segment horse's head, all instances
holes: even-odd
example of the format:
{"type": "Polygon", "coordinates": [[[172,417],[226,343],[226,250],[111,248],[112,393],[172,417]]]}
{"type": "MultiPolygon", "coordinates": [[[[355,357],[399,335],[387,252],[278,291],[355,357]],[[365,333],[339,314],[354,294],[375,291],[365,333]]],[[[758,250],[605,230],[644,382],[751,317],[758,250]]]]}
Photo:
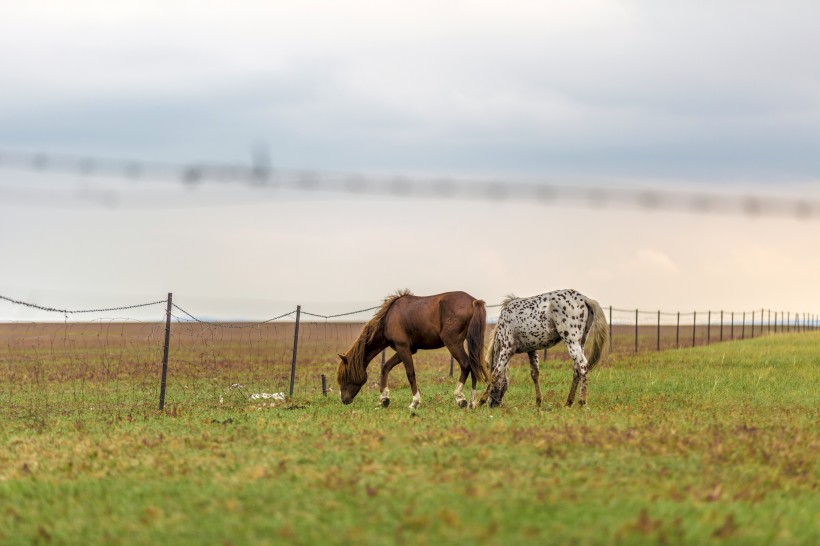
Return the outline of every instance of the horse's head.
{"type": "Polygon", "coordinates": [[[355,378],[355,374],[351,373],[352,366],[348,356],[339,354],[340,361],[337,373],[337,381],[339,385],[340,395],[341,401],[346,405],[351,403],[367,380],[366,371],[363,377],[357,378],[361,380],[361,383],[355,378]]]}

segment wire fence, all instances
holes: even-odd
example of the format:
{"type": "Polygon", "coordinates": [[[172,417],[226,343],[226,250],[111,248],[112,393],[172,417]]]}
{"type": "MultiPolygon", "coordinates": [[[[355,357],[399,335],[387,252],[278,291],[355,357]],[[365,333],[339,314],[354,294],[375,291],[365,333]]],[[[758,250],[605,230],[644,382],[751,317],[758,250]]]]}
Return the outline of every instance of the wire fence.
{"type": "MultiPolygon", "coordinates": [[[[227,164],[201,163],[185,164],[140,160],[0,149],[0,169],[38,174],[59,174],[99,180],[117,178],[130,181],[150,180],[195,186],[208,183],[224,184],[239,184],[256,188],[282,189],[303,192],[324,192],[359,195],[389,196],[398,198],[419,197],[499,201],[504,199],[532,203],[551,204],[567,202],[597,209],[607,206],[715,214],[740,214],[759,217],[789,217],[801,219],[820,219],[820,200],[799,196],[741,194],[635,187],[609,181],[592,185],[546,180],[523,180],[514,176],[478,179],[452,176],[425,177],[405,174],[374,175],[313,170],[273,169],[265,155],[257,155],[253,164],[227,164]]],[[[112,205],[111,199],[105,199],[105,203],[112,205]]]]}
{"type": "MultiPolygon", "coordinates": [[[[296,309],[259,322],[222,322],[205,320],[172,301],[170,293],[167,299],[140,304],[93,309],[62,309],[0,296],[0,302],[63,315],[64,322],[0,321],[0,414],[39,423],[52,416],[75,416],[102,412],[111,419],[132,419],[161,409],[166,412],[195,411],[240,405],[288,403],[333,392],[338,354],[347,351],[377,306],[332,315],[296,309]],[[140,308],[156,309],[156,321],[100,317],[82,322],[68,321],[69,315],[102,314],[140,308]]],[[[605,307],[610,327],[611,352],[618,355],[692,347],[783,333],[815,330],[820,327],[819,315],[776,310],[663,312],[605,307]]],[[[418,352],[415,356],[419,369],[429,370],[440,383],[452,382],[453,359],[445,349],[418,352]]],[[[543,354],[546,360],[567,360],[566,351],[556,347],[543,354]]],[[[496,322],[499,305],[488,305],[488,323],[496,322]]],[[[403,377],[395,373],[390,380],[401,384],[403,377]]]]}

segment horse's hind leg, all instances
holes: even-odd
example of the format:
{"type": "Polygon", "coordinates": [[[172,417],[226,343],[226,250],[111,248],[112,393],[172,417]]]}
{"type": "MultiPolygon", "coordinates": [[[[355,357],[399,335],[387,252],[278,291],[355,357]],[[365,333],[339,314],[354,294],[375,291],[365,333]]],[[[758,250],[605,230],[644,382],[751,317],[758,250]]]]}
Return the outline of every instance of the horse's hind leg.
{"type": "Polygon", "coordinates": [[[582,348],[578,342],[572,341],[567,341],[567,347],[570,355],[573,361],[573,368],[574,374],[572,384],[567,402],[567,406],[571,406],[575,398],[576,387],[580,385],[578,401],[580,406],[585,405],[586,401],[587,380],[588,364],[582,348]]]}
{"type": "Polygon", "coordinates": [[[383,364],[381,369],[380,386],[380,404],[384,407],[388,407],[390,403],[388,381],[389,374],[393,367],[394,367],[402,361],[398,355],[399,354],[395,354],[383,364]]]}
{"type": "Polygon", "coordinates": [[[463,347],[463,343],[445,341],[446,346],[459,365],[461,371],[457,386],[454,392],[455,399],[457,404],[460,408],[466,407],[468,403],[463,393],[464,384],[470,372],[467,354],[463,347]]]}
{"type": "Polygon", "coordinates": [[[528,354],[530,365],[531,377],[534,383],[536,395],[536,406],[541,408],[542,400],[542,395],[539,378],[540,374],[539,359],[538,355],[536,351],[530,351],[528,354]]]}

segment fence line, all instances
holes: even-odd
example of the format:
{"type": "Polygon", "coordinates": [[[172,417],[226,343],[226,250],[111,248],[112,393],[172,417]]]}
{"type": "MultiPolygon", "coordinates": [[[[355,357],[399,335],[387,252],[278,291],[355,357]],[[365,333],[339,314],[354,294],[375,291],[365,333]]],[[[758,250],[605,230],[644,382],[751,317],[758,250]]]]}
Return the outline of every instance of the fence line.
{"type": "MultiPolygon", "coordinates": [[[[718,324],[713,321],[712,310],[685,312],[643,311],[639,309],[621,309],[610,306],[608,310],[610,338],[610,349],[614,352],[630,352],[628,346],[624,346],[622,339],[633,330],[634,345],[632,349],[635,353],[640,352],[642,338],[644,350],[660,351],[665,348],[681,348],[681,329],[691,328],[691,347],[712,343],[712,327],[719,328],[719,341],[725,341],[726,313],[730,316],[728,340],[747,339],[747,329],[751,338],[773,333],[800,332],[820,329],[820,320],[817,314],[788,312],[762,309],[750,311],[751,321],[747,324],[747,311],[739,311],[740,323],[735,320],[735,312],[720,310],[718,324]],[[692,318],[691,325],[682,325],[681,316],[692,318]],[[670,338],[674,327],[674,345],[670,338]],[[613,346],[613,341],[616,337],[620,343],[613,346]],[[741,331],[735,334],[736,323],[741,331]],[[698,316],[706,318],[698,322],[698,316]]],[[[304,311],[300,305],[293,310],[263,321],[248,324],[211,321],[200,319],[173,301],[173,295],[169,293],[166,300],[96,309],[63,309],[31,303],[0,295],[0,300],[11,304],[64,315],[108,312],[166,304],[164,342],[162,346],[162,369],[160,381],[159,409],[165,412],[166,388],[169,379],[174,380],[174,358],[171,352],[171,340],[175,339],[178,345],[188,343],[185,351],[200,355],[200,361],[186,362],[196,371],[204,367],[217,374],[221,364],[215,354],[207,355],[202,347],[203,340],[235,340],[234,335],[228,336],[219,332],[237,331],[241,343],[262,344],[262,326],[278,328],[279,320],[294,316],[292,349],[280,348],[282,356],[290,352],[289,396],[293,397],[299,358],[300,325],[304,316],[325,319],[325,337],[327,337],[327,320],[371,312],[381,307],[375,306],[337,314],[326,314],[304,311]],[[184,329],[186,325],[201,325],[204,329],[199,333],[188,331],[172,332],[171,318],[184,329]],[[172,310],[177,310],[181,315],[173,315],[172,310]]],[[[55,373],[42,366],[42,356],[36,353],[28,357],[33,363],[34,371],[24,371],[24,377],[43,378],[55,373]]],[[[111,368],[106,362],[112,358],[107,337],[98,336],[98,343],[103,344],[104,368],[111,368]]],[[[77,345],[68,332],[69,323],[66,323],[63,345],[74,351],[77,345]]],[[[24,339],[29,339],[32,327],[35,335],[37,323],[26,322],[24,339]]],[[[307,338],[311,339],[320,323],[308,323],[307,338]]],[[[69,360],[81,366],[82,360],[69,353],[69,360]]],[[[159,341],[157,332],[152,332],[148,339],[159,341]]],[[[265,369],[255,369],[256,375],[265,376],[265,369]]],[[[453,376],[454,360],[450,358],[450,376],[453,376]]],[[[237,383],[237,389],[247,398],[242,385],[237,383]]],[[[323,378],[323,393],[327,394],[326,378],[323,378]]],[[[384,365],[386,351],[382,351],[381,360],[384,365]]],[[[359,330],[347,328],[353,336],[359,330]]],[[[242,360],[242,352],[232,357],[242,360]]],[[[144,390],[150,387],[144,382],[140,387],[144,390]]],[[[329,323],[347,327],[348,323],[329,323]]],[[[13,341],[10,337],[7,343],[11,349],[13,341]]],[[[111,319],[108,329],[118,319],[111,319]]],[[[126,335],[124,322],[121,335],[126,335]]],[[[486,306],[496,308],[498,304],[486,306]]]]}
{"type": "Polygon", "coordinates": [[[616,187],[606,184],[585,187],[567,183],[524,183],[513,178],[475,180],[450,176],[426,177],[401,175],[377,176],[354,173],[324,172],[316,170],[274,169],[264,160],[255,164],[177,164],[161,162],[24,151],[0,150],[0,169],[21,170],[36,174],[55,173],[81,177],[168,180],[193,186],[207,182],[242,184],[257,188],[263,187],[280,188],[303,192],[328,192],[400,197],[425,197],[495,200],[514,199],[531,203],[553,204],[559,201],[567,201],[594,208],[610,205],[634,207],[649,210],[669,210],[716,214],[743,214],[751,216],[776,216],[810,219],[820,218],[820,201],[811,199],[752,195],[719,194],[687,190],[642,189],[633,187],[616,187]]]}

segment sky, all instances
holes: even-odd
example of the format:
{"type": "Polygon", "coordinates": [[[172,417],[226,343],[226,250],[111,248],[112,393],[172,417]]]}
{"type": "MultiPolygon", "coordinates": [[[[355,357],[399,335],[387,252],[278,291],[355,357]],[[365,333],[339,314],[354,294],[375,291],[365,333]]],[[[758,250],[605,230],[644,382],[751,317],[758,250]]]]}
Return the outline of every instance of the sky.
{"type": "MultiPolygon", "coordinates": [[[[250,162],[256,150],[264,150],[274,168],[373,173],[537,180],[608,187],[631,186],[820,199],[820,3],[800,1],[583,1],[547,2],[288,2],[34,2],[5,5],[0,31],[0,149],[179,162],[250,162]]],[[[219,185],[188,187],[173,183],[0,170],[0,296],[73,309],[154,301],[172,290],[178,303],[199,317],[265,319],[297,305],[325,314],[368,307],[399,287],[423,294],[462,289],[493,304],[509,293],[529,295],[573,286],[606,305],[652,310],[761,309],[820,312],[819,220],[694,214],[536,203],[338,195],[219,185]]],[[[38,320],[55,317],[0,302],[0,320],[38,320]]],[[[150,319],[163,311],[151,308],[126,315],[150,319]]]]}

